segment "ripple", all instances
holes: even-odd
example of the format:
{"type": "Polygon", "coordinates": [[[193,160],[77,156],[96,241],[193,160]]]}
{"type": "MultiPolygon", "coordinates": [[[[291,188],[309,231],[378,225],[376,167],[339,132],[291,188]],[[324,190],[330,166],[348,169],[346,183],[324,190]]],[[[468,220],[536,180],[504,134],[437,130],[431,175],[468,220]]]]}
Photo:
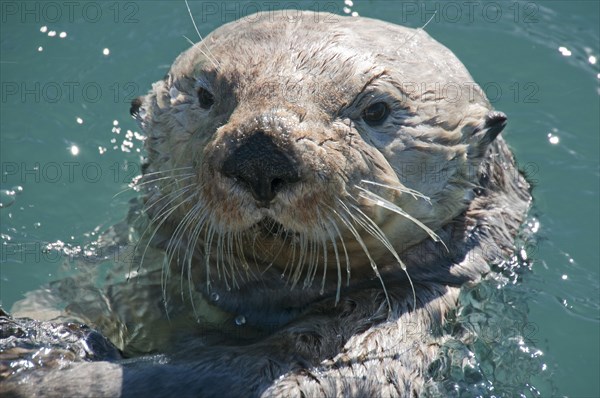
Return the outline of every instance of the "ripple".
{"type": "Polygon", "coordinates": [[[16,192],[13,190],[4,189],[0,190],[0,208],[7,208],[14,204],[16,200],[16,192]]]}

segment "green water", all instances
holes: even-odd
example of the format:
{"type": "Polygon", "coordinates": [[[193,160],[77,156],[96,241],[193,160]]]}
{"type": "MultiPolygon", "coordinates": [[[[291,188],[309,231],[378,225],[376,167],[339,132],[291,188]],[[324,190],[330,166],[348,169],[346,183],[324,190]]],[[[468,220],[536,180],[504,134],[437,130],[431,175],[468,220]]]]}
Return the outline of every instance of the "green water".
{"type": "MultiPolygon", "coordinates": [[[[147,91],[152,82],[162,78],[175,56],[190,45],[183,36],[196,40],[196,35],[183,2],[152,1],[124,2],[2,2],[0,18],[1,148],[1,253],[0,304],[7,309],[27,292],[58,276],[65,256],[41,250],[48,243],[72,249],[92,239],[94,234],[124,217],[131,192],[126,190],[128,181],[138,173],[140,141],[126,133],[138,129],[128,113],[130,99],[147,91]]],[[[599,199],[600,97],[600,11],[598,1],[499,2],[406,2],[357,0],[351,10],[367,16],[416,27],[423,25],[434,15],[425,30],[455,52],[487,92],[496,107],[509,115],[509,125],[505,134],[521,165],[535,182],[533,219],[539,221],[533,271],[524,275],[517,286],[521,299],[526,301],[533,345],[543,352],[541,363],[546,365],[531,383],[546,396],[598,397],[600,365],[599,199]]],[[[342,0],[327,2],[212,2],[190,2],[202,35],[223,23],[254,11],[298,6],[344,13],[342,0]]]]}

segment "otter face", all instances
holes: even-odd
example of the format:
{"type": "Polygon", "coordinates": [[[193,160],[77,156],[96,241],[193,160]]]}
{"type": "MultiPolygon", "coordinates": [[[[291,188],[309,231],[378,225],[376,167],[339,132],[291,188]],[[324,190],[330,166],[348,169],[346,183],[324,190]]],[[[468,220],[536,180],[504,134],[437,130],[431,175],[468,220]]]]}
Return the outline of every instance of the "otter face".
{"type": "Polygon", "coordinates": [[[364,18],[350,18],[305,12],[292,21],[282,13],[260,14],[223,26],[177,58],[165,80],[155,83],[150,93],[131,108],[147,135],[148,162],[143,181],[147,190],[146,208],[151,217],[188,251],[212,264],[239,262],[265,268],[285,269],[306,262],[340,268],[340,259],[360,268],[398,257],[407,248],[426,239],[465,210],[478,177],[478,166],[489,144],[504,127],[505,115],[491,111],[485,96],[453,54],[423,32],[364,18]],[[368,40],[373,31],[382,39],[376,43],[368,40]]]}

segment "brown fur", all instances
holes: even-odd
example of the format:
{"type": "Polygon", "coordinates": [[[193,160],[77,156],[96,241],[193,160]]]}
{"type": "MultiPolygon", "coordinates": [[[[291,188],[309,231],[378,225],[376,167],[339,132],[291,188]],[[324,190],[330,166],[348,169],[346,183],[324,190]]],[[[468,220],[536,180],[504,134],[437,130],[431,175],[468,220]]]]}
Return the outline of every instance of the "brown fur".
{"type": "Polygon", "coordinates": [[[157,352],[169,354],[167,363],[158,361],[130,366],[103,362],[74,365],[69,371],[37,370],[11,380],[12,390],[32,394],[43,383],[47,395],[103,391],[93,379],[83,386],[81,381],[96,373],[115,376],[104,392],[119,390],[123,396],[416,396],[429,381],[428,368],[448,336],[441,330],[445,319],[455,308],[461,284],[476,282],[513,251],[513,242],[530,202],[529,190],[500,134],[507,118],[493,109],[458,59],[424,32],[365,18],[350,18],[306,12],[292,22],[282,13],[269,13],[225,25],[177,58],[165,80],[155,83],[150,93],[133,104],[132,110],[146,132],[148,157],[141,183],[149,228],[138,227],[142,243],[132,249],[142,268],[129,282],[115,283],[100,294],[111,307],[110,318],[75,310],[70,314],[99,328],[128,356],[157,352]],[[380,125],[370,126],[363,117],[366,108],[379,101],[388,104],[390,114],[380,125]],[[241,164],[232,155],[246,156],[245,145],[254,140],[272,152],[241,164]],[[277,193],[265,200],[253,178],[262,173],[274,176],[270,186],[277,193]],[[210,91],[215,101],[210,107],[201,105],[199,91],[210,91]],[[447,98],[448,87],[458,88],[461,98],[447,98]],[[167,267],[155,261],[166,253],[167,267]]]}

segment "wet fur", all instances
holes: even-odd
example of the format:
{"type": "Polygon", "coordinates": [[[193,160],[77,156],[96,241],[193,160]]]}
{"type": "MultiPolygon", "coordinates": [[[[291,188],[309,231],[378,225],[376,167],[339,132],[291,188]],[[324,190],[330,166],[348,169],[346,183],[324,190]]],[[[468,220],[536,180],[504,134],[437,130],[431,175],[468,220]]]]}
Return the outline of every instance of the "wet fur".
{"type": "Polygon", "coordinates": [[[138,229],[143,237],[135,248],[140,273],[128,282],[115,284],[101,295],[118,311],[110,321],[79,314],[79,318],[101,329],[128,357],[153,352],[167,352],[169,360],[129,365],[105,362],[75,363],[67,370],[35,370],[2,387],[23,397],[42,390],[47,395],[206,396],[415,396],[430,382],[427,368],[448,336],[443,330],[444,319],[454,310],[461,285],[476,282],[513,254],[513,242],[530,203],[529,189],[500,134],[507,118],[493,110],[481,92],[457,58],[423,32],[364,18],[352,19],[325,14],[306,13],[293,22],[277,12],[225,25],[179,57],[166,78],[154,84],[152,91],[131,107],[146,133],[148,159],[140,182],[148,224],[138,229]],[[260,130],[292,158],[302,177],[300,184],[282,191],[268,207],[260,207],[243,186],[220,173],[228,153],[235,151],[237,143],[260,130]],[[455,83],[469,92],[458,101],[447,101],[435,90],[411,91],[399,82],[455,83]],[[366,105],[383,99],[391,105],[389,121],[373,128],[360,119],[366,105]],[[216,101],[209,111],[199,105],[197,95],[199,86],[211,89],[216,101]],[[150,266],[155,251],[166,252],[165,266],[150,266]],[[431,179],[406,166],[433,165],[431,179]],[[125,334],[126,326],[139,328],[136,333],[125,334]],[[244,317],[241,327],[233,324],[240,314],[244,317]],[[142,292],[135,280],[148,282],[142,292]]]}

